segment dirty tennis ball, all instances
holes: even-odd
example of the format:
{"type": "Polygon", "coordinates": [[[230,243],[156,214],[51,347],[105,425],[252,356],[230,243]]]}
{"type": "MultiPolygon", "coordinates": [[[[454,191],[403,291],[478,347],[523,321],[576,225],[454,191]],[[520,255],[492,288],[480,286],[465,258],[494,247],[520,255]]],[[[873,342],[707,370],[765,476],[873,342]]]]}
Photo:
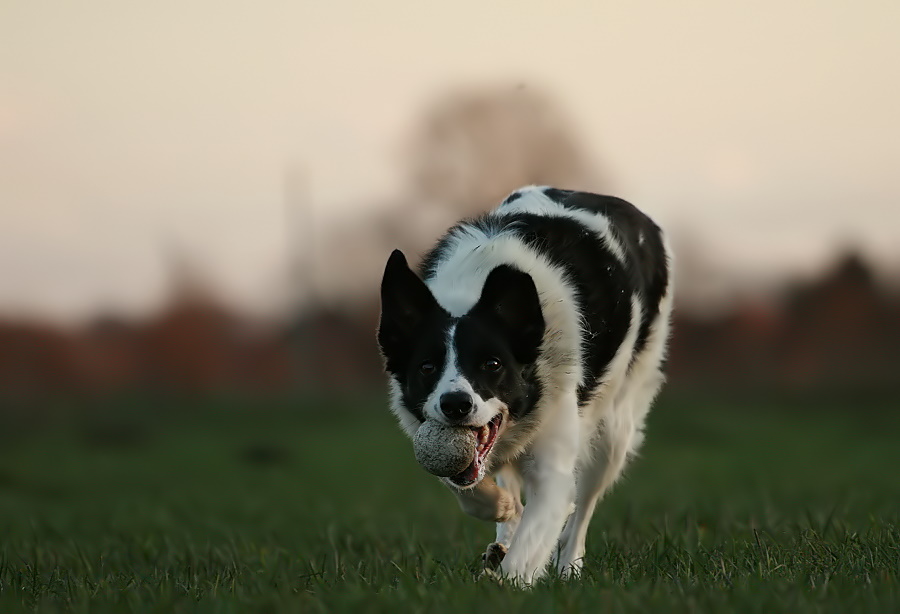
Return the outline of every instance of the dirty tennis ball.
{"type": "Polygon", "coordinates": [[[431,474],[442,477],[452,477],[464,471],[472,462],[476,449],[476,438],[472,430],[466,427],[451,427],[434,420],[426,420],[414,434],[413,443],[416,460],[431,474]]]}

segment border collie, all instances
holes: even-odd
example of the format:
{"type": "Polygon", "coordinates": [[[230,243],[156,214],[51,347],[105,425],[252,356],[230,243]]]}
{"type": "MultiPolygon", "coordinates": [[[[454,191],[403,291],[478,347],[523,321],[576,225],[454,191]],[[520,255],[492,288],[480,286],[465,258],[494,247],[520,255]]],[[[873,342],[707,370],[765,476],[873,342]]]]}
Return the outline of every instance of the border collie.
{"type": "Polygon", "coordinates": [[[486,570],[526,586],[542,576],[551,561],[565,578],[581,572],[587,528],[598,500],[616,480],[641,443],[645,418],[660,387],[672,305],[671,254],[660,227],[624,199],[534,185],[511,193],[495,210],[452,227],[425,257],[418,274],[410,269],[402,252],[394,250],[387,263],[381,287],[382,311],[377,337],[390,381],[391,407],[404,431],[411,437],[425,418],[474,429],[480,441],[470,466],[457,476],[441,479],[454,491],[464,512],[497,524],[496,539],[483,556],[486,570]]]}

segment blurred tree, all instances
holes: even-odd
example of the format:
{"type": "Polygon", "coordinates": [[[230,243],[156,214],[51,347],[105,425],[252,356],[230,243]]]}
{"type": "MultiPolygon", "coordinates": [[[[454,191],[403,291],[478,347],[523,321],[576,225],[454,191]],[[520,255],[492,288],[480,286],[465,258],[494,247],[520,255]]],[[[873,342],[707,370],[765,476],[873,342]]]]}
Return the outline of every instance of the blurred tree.
{"type": "Polygon", "coordinates": [[[423,200],[451,208],[456,215],[471,215],[488,209],[517,187],[532,184],[548,184],[570,188],[587,188],[590,177],[580,149],[560,111],[549,98],[529,88],[520,87],[461,91],[442,98],[429,109],[413,138],[409,154],[413,200],[423,200]]]}

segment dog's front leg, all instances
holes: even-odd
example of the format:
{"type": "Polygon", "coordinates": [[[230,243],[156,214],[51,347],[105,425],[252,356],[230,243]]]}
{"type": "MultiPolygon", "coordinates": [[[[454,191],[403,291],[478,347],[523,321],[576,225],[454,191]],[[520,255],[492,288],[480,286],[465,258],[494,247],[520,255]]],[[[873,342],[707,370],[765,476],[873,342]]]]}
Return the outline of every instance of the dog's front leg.
{"type": "Polygon", "coordinates": [[[494,570],[498,569],[507,552],[512,539],[519,524],[523,510],[523,506],[521,502],[521,477],[517,468],[512,463],[500,468],[495,474],[495,479],[501,490],[508,491],[516,512],[504,521],[498,521],[496,525],[496,540],[488,545],[485,552],[482,556],[485,570],[494,570]]]}
{"type": "Polygon", "coordinates": [[[529,585],[542,576],[570,511],[575,491],[575,468],[579,445],[577,405],[573,399],[571,404],[559,407],[560,411],[545,422],[538,437],[531,446],[530,459],[525,466],[526,505],[519,525],[513,537],[508,551],[500,566],[503,575],[523,585],[529,585]]]}

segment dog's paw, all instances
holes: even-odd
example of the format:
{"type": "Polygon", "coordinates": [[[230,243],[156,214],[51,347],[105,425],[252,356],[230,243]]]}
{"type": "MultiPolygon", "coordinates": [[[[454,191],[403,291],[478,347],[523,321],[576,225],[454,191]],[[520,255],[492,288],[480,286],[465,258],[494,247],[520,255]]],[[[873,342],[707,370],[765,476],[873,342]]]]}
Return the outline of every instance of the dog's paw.
{"type": "Polygon", "coordinates": [[[508,550],[506,546],[498,542],[489,544],[484,554],[482,554],[482,558],[484,569],[493,571],[498,569],[507,553],[508,550]]]}

